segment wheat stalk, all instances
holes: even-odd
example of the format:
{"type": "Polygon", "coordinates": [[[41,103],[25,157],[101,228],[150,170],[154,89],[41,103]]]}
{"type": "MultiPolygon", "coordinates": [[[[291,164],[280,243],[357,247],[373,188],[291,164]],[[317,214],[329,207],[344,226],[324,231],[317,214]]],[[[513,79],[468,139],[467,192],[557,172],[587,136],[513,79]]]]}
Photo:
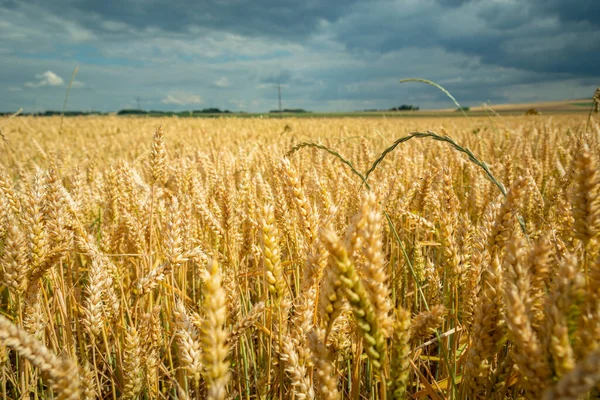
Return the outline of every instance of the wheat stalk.
{"type": "Polygon", "coordinates": [[[72,361],[65,358],[59,358],[44,345],[16,326],[6,318],[0,315],[0,341],[7,347],[17,352],[22,357],[28,360],[46,376],[48,377],[52,387],[58,394],[58,399],[79,399],[80,395],[79,387],[80,383],[78,372],[77,364],[72,361]]]}

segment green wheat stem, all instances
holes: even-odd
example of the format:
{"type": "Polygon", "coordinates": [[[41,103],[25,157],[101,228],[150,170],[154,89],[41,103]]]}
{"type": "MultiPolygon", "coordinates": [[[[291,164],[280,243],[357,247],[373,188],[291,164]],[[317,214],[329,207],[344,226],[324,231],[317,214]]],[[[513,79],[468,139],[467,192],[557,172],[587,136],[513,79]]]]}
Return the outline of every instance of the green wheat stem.
{"type": "Polygon", "coordinates": [[[402,79],[401,78],[400,83],[412,82],[419,82],[423,83],[428,84],[437,88],[449,97],[463,114],[465,117],[469,117],[468,116],[462,107],[459,103],[452,95],[450,92],[440,85],[432,81],[426,79],[418,78],[405,78],[407,79],[402,79]]]}
{"type": "Polygon", "coordinates": [[[340,153],[325,146],[319,144],[307,142],[302,142],[291,148],[285,156],[286,158],[303,148],[310,147],[317,148],[325,151],[339,159],[343,163],[347,165],[353,173],[359,177],[367,188],[370,189],[366,179],[354,166],[349,160],[343,157],[340,153]]]}
{"type": "Polygon", "coordinates": [[[447,142],[458,151],[467,155],[470,161],[482,168],[488,177],[499,189],[505,197],[507,193],[505,187],[494,177],[486,163],[480,160],[474,155],[470,149],[461,146],[448,136],[443,136],[431,131],[427,131],[426,133],[418,132],[412,132],[407,136],[396,140],[391,146],[384,150],[378,158],[372,165],[365,175],[365,179],[368,180],[369,175],[373,172],[388,154],[394,150],[397,146],[414,138],[431,138],[437,141],[447,142]]]}
{"type": "MultiPolygon", "coordinates": [[[[397,139],[392,145],[385,149],[372,165],[364,176],[366,182],[370,175],[385,158],[390,153],[398,146],[414,138],[431,138],[434,140],[449,143],[454,149],[467,155],[470,161],[484,170],[485,173],[489,180],[497,186],[505,199],[507,195],[507,192],[503,184],[496,179],[485,162],[480,160],[473,154],[471,150],[458,144],[451,138],[447,136],[442,136],[432,131],[427,131],[426,133],[418,132],[412,132],[407,136],[397,139]]],[[[522,231],[529,242],[529,238],[523,217],[519,215],[517,218],[522,231]]]]}

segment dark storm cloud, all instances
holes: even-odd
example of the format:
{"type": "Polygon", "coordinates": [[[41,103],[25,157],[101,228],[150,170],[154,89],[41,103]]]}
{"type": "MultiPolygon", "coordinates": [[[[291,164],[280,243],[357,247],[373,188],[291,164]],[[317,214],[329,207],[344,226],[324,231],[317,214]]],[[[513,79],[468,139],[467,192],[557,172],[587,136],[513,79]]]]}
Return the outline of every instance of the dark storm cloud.
{"type": "Polygon", "coordinates": [[[570,72],[574,75],[579,74],[597,76],[600,59],[600,3],[583,0],[564,2],[530,1],[482,1],[454,2],[439,1],[434,3],[425,1],[410,10],[404,2],[382,1],[379,7],[371,7],[371,3],[359,3],[333,26],[335,37],[350,49],[389,52],[402,49],[408,46],[435,46],[477,57],[484,63],[547,73],[570,72]]]}
{"type": "Polygon", "coordinates": [[[164,32],[177,33],[189,33],[191,28],[200,28],[251,36],[274,36],[286,38],[299,38],[310,34],[317,28],[321,21],[335,21],[353,1],[343,0],[336,0],[325,2],[317,0],[300,1],[292,0],[264,0],[260,1],[242,0],[213,0],[193,1],[141,0],[125,1],[111,0],[97,1],[93,0],[55,1],[38,0],[29,3],[45,8],[51,13],[60,8],[60,13],[79,20],[95,32],[101,35],[111,36],[120,31],[132,30],[142,32],[148,29],[157,29],[164,32]]]}
{"type": "Polygon", "coordinates": [[[67,83],[75,64],[81,66],[78,78],[82,83],[72,97],[92,108],[99,104],[106,109],[135,106],[135,96],[144,97],[146,106],[182,108],[200,103],[252,110],[271,109],[276,105],[276,86],[280,82],[286,106],[300,105],[317,111],[335,108],[387,107],[408,102],[426,107],[448,107],[446,98],[430,86],[397,84],[399,78],[417,76],[440,82],[464,103],[476,103],[490,99],[494,102],[583,97],[592,94],[600,79],[600,1],[516,0],[381,0],[364,1],[214,0],[201,1],[131,0],[126,2],[81,0],[27,1],[0,0],[0,56],[4,60],[0,79],[0,110],[35,102],[40,107],[54,107],[64,86],[42,85],[39,76],[58,76],[67,83]]]}
{"type": "Polygon", "coordinates": [[[535,3],[536,7],[540,12],[558,17],[560,20],[570,22],[587,22],[597,27],[600,26],[600,2],[593,0],[580,0],[574,1],[552,0],[536,0],[535,3]]]}
{"type": "Polygon", "coordinates": [[[441,6],[453,8],[462,6],[464,3],[468,3],[472,0],[436,0],[436,3],[440,4],[441,6]]]}

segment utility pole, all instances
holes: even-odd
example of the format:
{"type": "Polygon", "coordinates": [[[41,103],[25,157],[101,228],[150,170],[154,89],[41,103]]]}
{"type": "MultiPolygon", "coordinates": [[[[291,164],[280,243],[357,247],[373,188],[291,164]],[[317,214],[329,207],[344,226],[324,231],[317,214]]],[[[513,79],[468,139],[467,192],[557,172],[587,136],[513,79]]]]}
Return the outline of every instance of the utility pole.
{"type": "Polygon", "coordinates": [[[141,111],[142,110],[141,105],[141,100],[139,96],[136,96],[137,108],[137,109],[141,111]]]}
{"type": "Polygon", "coordinates": [[[282,118],[282,107],[281,90],[281,85],[279,80],[278,83],[278,96],[279,114],[280,118],[282,118]]]}

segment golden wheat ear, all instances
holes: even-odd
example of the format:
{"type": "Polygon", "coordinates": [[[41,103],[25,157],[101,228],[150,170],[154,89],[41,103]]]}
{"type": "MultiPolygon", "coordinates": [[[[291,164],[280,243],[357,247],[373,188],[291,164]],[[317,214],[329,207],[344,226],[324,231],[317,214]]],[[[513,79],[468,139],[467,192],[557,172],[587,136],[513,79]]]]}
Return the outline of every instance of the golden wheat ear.
{"type": "Polygon", "coordinates": [[[389,398],[398,399],[404,398],[406,394],[410,370],[410,351],[411,325],[410,312],[402,308],[396,309],[392,341],[390,347],[390,378],[388,384],[389,398]]]}
{"type": "Polygon", "coordinates": [[[143,352],[140,335],[137,329],[133,326],[129,326],[126,331],[124,337],[124,351],[122,367],[123,379],[124,383],[122,397],[125,399],[137,399],[144,388],[144,383],[145,379],[144,372],[142,365],[143,352]]]}
{"type": "Polygon", "coordinates": [[[575,237],[583,242],[584,247],[587,247],[589,243],[597,237],[600,232],[600,178],[598,174],[598,167],[596,156],[592,154],[588,146],[584,144],[580,152],[576,155],[573,166],[574,177],[573,178],[574,183],[572,191],[571,198],[573,220],[573,229],[575,233],[575,237]]]}
{"type": "Polygon", "coordinates": [[[203,274],[204,280],[204,299],[202,305],[203,318],[201,324],[202,335],[200,339],[202,346],[202,359],[204,366],[204,376],[208,387],[207,398],[211,400],[222,400],[226,398],[227,392],[227,387],[230,377],[229,367],[227,362],[228,350],[227,342],[229,334],[225,327],[227,316],[227,297],[222,284],[221,272],[217,260],[213,259],[208,265],[203,274]]]}
{"type": "Polygon", "coordinates": [[[19,356],[28,360],[46,376],[53,390],[57,392],[57,398],[63,400],[75,400],[80,398],[80,378],[77,363],[66,358],[60,358],[50,351],[46,346],[12,323],[5,317],[0,315],[0,341],[7,347],[15,351],[19,356]]]}
{"type": "Polygon", "coordinates": [[[275,303],[281,302],[285,294],[287,286],[283,274],[281,263],[281,251],[279,247],[279,240],[277,227],[275,223],[274,206],[265,203],[263,210],[261,221],[262,237],[262,245],[264,265],[264,274],[266,283],[270,294],[275,303]]]}
{"type": "Polygon", "coordinates": [[[505,315],[509,336],[515,349],[513,355],[515,362],[527,380],[524,385],[531,396],[538,397],[543,389],[548,385],[551,377],[551,370],[546,358],[546,354],[540,339],[537,335],[532,326],[530,286],[531,278],[524,264],[524,241],[516,232],[507,245],[504,264],[505,276],[504,294],[506,310],[505,315]]]}
{"type": "Polygon", "coordinates": [[[166,180],[166,148],[162,126],[159,126],[156,130],[153,139],[150,162],[150,168],[152,183],[163,184],[166,180]]]}
{"type": "Polygon", "coordinates": [[[354,265],[350,259],[346,248],[340,239],[334,231],[330,229],[323,229],[321,236],[335,262],[337,276],[341,283],[344,295],[350,304],[365,346],[366,353],[372,362],[377,374],[380,374],[386,357],[386,346],[383,332],[373,306],[369,298],[369,296],[361,280],[357,273],[354,265]]]}
{"type": "Polygon", "coordinates": [[[552,387],[546,390],[543,395],[543,400],[573,400],[580,399],[596,386],[600,381],[600,368],[597,367],[600,363],[600,348],[590,353],[574,367],[574,369],[566,375],[552,387]]]}
{"type": "Polygon", "coordinates": [[[176,300],[175,307],[173,312],[176,336],[179,347],[180,354],[179,356],[180,366],[188,377],[192,378],[195,385],[199,387],[200,380],[203,367],[202,362],[202,350],[199,336],[201,336],[197,328],[191,320],[184,305],[180,300],[176,300]]]}

